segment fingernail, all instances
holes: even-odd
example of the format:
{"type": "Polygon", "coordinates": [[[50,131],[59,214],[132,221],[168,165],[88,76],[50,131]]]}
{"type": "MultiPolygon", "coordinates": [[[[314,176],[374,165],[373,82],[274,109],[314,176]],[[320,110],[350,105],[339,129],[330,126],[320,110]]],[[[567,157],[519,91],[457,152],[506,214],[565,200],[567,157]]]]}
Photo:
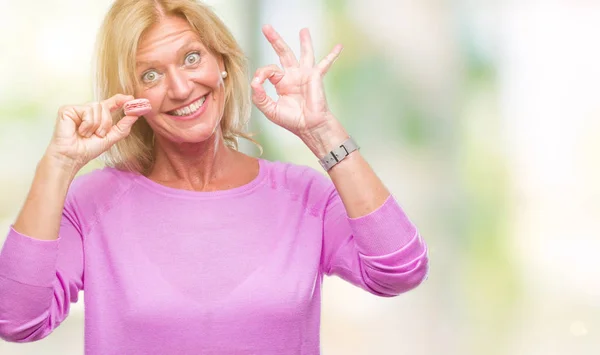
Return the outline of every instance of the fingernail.
{"type": "Polygon", "coordinates": [[[260,78],[259,77],[255,77],[253,80],[253,82],[258,83],[260,83],[260,78]]]}

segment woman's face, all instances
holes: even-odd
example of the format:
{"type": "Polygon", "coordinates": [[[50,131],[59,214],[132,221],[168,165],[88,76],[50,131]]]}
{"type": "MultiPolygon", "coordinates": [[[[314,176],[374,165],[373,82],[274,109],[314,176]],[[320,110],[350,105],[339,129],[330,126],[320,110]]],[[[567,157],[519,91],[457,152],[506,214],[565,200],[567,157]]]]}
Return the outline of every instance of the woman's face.
{"type": "Polygon", "coordinates": [[[140,83],[135,93],[136,98],[147,98],[152,106],[152,111],[144,116],[156,135],[177,143],[195,143],[205,141],[217,131],[224,109],[224,83],[221,73],[224,69],[222,60],[209,52],[195,32],[185,20],[175,17],[168,17],[148,29],[140,40],[136,60],[136,75],[140,83]]]}

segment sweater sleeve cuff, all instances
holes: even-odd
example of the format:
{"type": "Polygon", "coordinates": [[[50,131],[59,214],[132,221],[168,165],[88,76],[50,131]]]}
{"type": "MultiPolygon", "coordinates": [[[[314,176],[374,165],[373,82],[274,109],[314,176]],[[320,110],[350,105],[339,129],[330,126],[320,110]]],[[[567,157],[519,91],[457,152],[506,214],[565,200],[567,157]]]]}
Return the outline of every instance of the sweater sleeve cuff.
{"type": "Polygon", "coordinates": [[[390,254],[402,248],[414,238],[417,232],[416,228],[411,222],[400,206],[391,194],[383,205],[371,213],[361,217],[355,218],[348,218],[352,230],[354,235],[357,248],[362,254],[370,256],[377,256],[390,254]]]}
{"type": "Polygon", "coordinates": [[[51,287],[56,276],[56,265],[58,254],[58,240],[39,240],[24,235],[18,232],[11,226],[10,230],[0,253],[0,276],[25,284],[33,286],[46,287],[51,287]]]}

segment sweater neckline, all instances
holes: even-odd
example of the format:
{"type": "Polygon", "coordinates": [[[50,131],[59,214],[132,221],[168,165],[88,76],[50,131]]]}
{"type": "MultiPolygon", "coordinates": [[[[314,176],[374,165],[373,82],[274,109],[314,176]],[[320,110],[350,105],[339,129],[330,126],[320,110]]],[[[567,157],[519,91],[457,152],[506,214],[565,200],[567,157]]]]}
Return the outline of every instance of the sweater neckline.
{"type": "Polygon", "coordinates": [[[194,191],[170,187],[156,182],[141,174],[136,174],[133,181],[154,192],[167,195],[174,196],[192,198],[198,198],[202,199],[209,198],[218,198],[234,196],[248,192],[252,190],[260,184],[264,180],[267,175],[266,168],[266,162],[262,159],[258,158],[259,170],[258,175],[251,181],[243,185],[229,189],[212,191],[194,191]]]}

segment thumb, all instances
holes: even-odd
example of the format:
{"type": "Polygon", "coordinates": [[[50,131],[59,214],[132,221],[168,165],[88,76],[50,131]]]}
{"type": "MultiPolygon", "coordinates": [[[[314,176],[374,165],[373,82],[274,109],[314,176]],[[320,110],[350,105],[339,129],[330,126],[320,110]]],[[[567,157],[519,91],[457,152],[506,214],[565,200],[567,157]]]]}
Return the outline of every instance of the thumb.
{"type": "Polygon", "coordinates": [[[116,123],[118,124],[113,125],[109,131],[106,136],[111,145],[123,139],[128,136],[134,123],[138,120],[139,116],[125,116],[116,123]]]}

